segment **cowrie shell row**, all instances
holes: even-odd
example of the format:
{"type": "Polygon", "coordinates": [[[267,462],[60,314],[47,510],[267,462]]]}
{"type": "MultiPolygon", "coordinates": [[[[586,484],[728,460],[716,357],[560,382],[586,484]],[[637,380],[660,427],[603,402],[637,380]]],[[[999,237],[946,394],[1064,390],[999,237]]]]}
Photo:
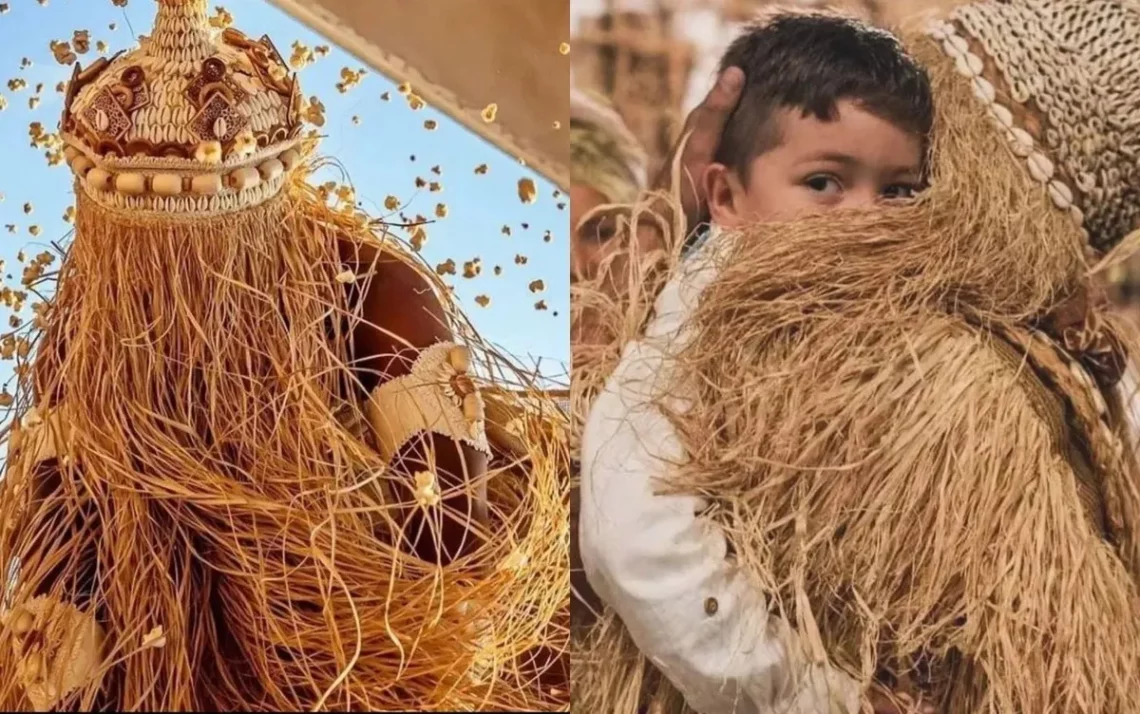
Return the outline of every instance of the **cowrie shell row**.
{"type": "Polygon", "coordinates": [[[1014,125],[1013,114],[1008,108],[1001,104],[996,102],[992,102],[988,106],[990,114],[1000,126],[1007,129],[1011,129],[1014,125]]]}
{"type": "Polygon", "coordinates": [[[1013,152],[1018,156],[1022,158],[1027,158],[1033,151],[1035,142],[1032,136],[1026,131],[1018,127],[1013,127],[1010,131],[1012,138],[1012,144],[1013,152]]]}
{"type": "Polygon", "coordinates": [[[1049,182],[1047,187],[1051,198],[1056,206],[1062,210],[1067,210],[1073,205],[1073,195],[1071,190],[1064,182],[1054,179],[1049,182]]]}
{"type": "Polygon", "coordinates": [[[976,77],[982,74],[984,70],[984,64],[982,59],[970,52],[966,52],[955,59],[955,67],[959,74],[968,77],[976,77]]]}
{"type": "Polygon", "coordinates": [[[1053,177],[1055,169],[1053,163],[1043,153],[1035,152],[1028,157],[1027,161],[1031,176],[1040,183],[1045,183],[1053,177]]]}
{"type": "Polygon", "coordinates": [[[278,179],[289,169],[286,162],[295,167],[301,159],[296,151],[284,152],[281,157],[267,159],[255,167],[243,167],[226,174],[199,174],[190,176],[168,173],[150,175],[137,172],[127,172],[115,174],[95,166],[92,160],[81,154],[77,155],[71,163],[71,167],[76,176],[84,180],[89,188],[99,191],[116,191],[127,196],[140,196],[148,192],[167,198],[179,196],[186,192],[201,196],[210,196],[222,193],[227,186],[237,191],[244,191],[278,179]]]}

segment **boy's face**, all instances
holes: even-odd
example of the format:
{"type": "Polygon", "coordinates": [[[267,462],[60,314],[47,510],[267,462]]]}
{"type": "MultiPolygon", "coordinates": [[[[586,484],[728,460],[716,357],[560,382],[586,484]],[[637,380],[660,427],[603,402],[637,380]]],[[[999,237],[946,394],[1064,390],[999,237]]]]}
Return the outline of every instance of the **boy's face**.
{"type": "Polygon", "coordinates": [[[922,176],[923,147],[920,138],[862,109],[853,101],[839,101],[837,105],[837,119],[824,122],[797,109],[780,110],[776,116],[780,140],[778,145],[755,158],[751,164],[747,188],[735,172],[719,163],[709,166],[704,178],[713,223],[728,228],[758,222],[787,219],[837,208],[867,207],[883,201],[912,197],[919,189],[922,176]]]}

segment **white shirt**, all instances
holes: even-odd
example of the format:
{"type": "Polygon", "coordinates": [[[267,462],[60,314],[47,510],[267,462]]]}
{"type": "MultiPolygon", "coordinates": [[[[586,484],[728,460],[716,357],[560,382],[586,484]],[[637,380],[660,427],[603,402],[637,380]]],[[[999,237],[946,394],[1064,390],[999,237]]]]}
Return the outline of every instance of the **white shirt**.
{"type": "Polygon", "coordinates": [[[855,714],[862,696],[854,681],[826,668],[800,666],[787,624],[770,614],[766,596],[727,560],[727,540],[715,524],[698,516],[707,505],[697,496],[659,496],[657,478],[686,457],[677,433],[657,405],[663,394],[670,394],[669,409],[684,409],[667,357],[691,337],[681,329],[702,292],[716,276],[715,258],[727,243],[713,234],[658,296],[655,315],[642,340],[627,345],[619,365],[592,407],[583,432],[579,542],[585,573],[595,591],[621,618],[636,644],[684,696],[689,706],[703,714],[855,714]]]}

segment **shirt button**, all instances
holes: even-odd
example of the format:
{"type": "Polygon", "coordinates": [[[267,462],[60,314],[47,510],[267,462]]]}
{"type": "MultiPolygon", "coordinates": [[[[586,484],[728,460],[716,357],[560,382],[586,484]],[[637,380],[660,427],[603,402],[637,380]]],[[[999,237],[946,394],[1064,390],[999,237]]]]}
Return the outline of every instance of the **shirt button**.
{"type": "Polygon", "coordinates": [[[713,616],[717,613],[719,606],[718,601],[713,597],[708,597],[704,603],[704,610],[708,616],[713,616]]]}

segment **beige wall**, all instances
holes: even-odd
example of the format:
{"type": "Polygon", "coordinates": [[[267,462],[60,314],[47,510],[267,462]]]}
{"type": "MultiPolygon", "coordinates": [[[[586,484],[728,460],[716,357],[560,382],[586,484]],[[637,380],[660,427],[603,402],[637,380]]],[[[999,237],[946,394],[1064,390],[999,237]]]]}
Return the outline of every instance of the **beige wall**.
{"type": "Polygon", "coordinates": [[[420,96],[565,189],[568,185],[569,57],[559,53],[559,44],[569,41],[569,0],[270,0],[390,78],[410,81],[420,96]],[[489,125],[481,117],[482,109],[492,102],[498,105],[497,121],[489,125]]]}

